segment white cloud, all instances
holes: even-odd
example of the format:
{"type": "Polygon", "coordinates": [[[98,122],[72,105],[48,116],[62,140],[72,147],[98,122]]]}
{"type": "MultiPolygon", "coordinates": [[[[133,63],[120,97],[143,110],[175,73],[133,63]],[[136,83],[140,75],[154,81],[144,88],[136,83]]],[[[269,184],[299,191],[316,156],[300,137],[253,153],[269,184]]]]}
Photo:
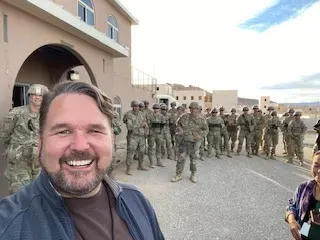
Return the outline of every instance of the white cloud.
{"type": "Polygon", "coordinates": [[[263,33],[258,33],[240,29],[236,26],[277,1],[258,0],[232,1],[214,1],[200,0],[196,1],[168,0],[121,0],[133,12],[140,21],[140,25],[133,28],[133,65],[151,74],[154,73],[159,82],[171,82],[197,85],[210,91],[214,89],[238,89],[242,92],[247,94],[247,89],[254,89],[282,82],[287,82],[299,79],[303,75],[309,75],[319,71],[320,53],[320,31],[318,31],[320,4],[315,4],[301,16],[270,29],[263,33]]]}

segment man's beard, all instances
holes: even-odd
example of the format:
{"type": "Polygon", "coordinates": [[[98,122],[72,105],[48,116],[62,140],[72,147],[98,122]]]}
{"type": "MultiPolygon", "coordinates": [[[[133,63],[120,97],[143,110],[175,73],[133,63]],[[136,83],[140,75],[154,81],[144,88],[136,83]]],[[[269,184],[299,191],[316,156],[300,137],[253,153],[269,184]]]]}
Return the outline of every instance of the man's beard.
{"type": "MultiPolygon", "coordinates": [[[[42,168],[50,178],[52,184],[58,192],[63,192],[70,195],[75,196],[80,196],[85,195],[93,191],[101,182],[103,180],[107,170],[105,169],[99,169],[98,166],[99,157],[97,155],[93,155],[87,152],[73,151],[69,156],[63,155],[59,160],[59,164],[61,165],[67,161],[74,160],[86,160],[93,159],[93,162],[90,164],[96,164],[96,172],[95,177],[85,184],[80,187],[76,184],[72,184],[69,179],[70,177],[65,176],[65,174],[60,168],[60,171],[55,173],[48,171],[48,170],[41,159],[42,157],[42,148],[41,146],[39,158],[40,164],[42,168]]],[[[78,172],[68,173],[71,174],[73,179],[78,179],[82,182],[84,177],[86,179],[88,172],[78,172]]]]}

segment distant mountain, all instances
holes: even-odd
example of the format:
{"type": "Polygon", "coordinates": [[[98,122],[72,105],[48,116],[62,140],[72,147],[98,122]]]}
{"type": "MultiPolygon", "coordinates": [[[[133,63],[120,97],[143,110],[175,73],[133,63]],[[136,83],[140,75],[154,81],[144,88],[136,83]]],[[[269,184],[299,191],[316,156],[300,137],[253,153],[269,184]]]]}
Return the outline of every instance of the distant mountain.
{"type": "MultiPolygon", "coordinates": [[[[259,100],[255,99],[243,98],[238,97],[238,105],[244,105],[248,106],[259,105],[259,100]]],[[[276,103],[272,101],[271,101],[271,103],[276,103]]]]}
{"type": "Polygon", "coordinates": [[[299,103],[281,103],[279,104],[288,105],[294,107],[294,106],[303,107],[318,107],[316,106],[320,107],[320,103],[318,102],[303,102],[299,103]]]}

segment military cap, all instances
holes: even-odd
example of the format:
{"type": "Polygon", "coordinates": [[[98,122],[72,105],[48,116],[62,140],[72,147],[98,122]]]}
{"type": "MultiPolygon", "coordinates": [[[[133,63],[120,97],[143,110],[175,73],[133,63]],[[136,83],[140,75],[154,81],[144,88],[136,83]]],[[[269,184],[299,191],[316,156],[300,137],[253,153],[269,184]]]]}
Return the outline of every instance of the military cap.
{"type": "Polygon", "coordinates": [[[198,109],[200,110],[204,110],[203,109],[201,105],[199,105],[198,109]]]}
{"type": "Polygon", "coordinates": [[[43,85],[39,84],[34,84],[32,85],[31,85],[27,92],[28,96],[30,94],[40,95],[43,95],[49,91],[47,87],[43,85]]]}
{"type": "Polygon", "coordinates": [[[189,106],[189,108],[199,108],[199,104],[196,102],[191,102],[189,106]]]}
{"type": "Polygon", "coordinates": [[[154,109],[160,109],[160,104],[156,103],[154,103],[152,107],[154,109]]]}
{"type": "Polygon", "coordinates": [[[211,112],[212,113],[218,113],[217,109],[215,108],[213,108],[211,112]]]}
{"type": "Polygon", "coordinates": [[[277,112],[276,111],[272,111],[271,116],[277,116],[277,112]]]}
{"type": "Polygon", "coordinates": [[[295,112],[294,116],[302,116],[301,112],[297,111],[298,112],[295,112]]]}
{"type": "Polygon", "coordinates": [[[219,110],[220,111],[224,111],[225,110],[224,107],[220,107],[219,110]]]}
{"type": "Polygon", "coordinates": [[[289,116],[289,113],[287,112],[286,111],[283,115],[283,117],[285,117],[289,116]]]}
{"type": "Polygon", "coordinates": [[[183,106],[179,106],[178,105],[177,110],[184,110],[184,107],[183,106]]]}
{"type": "Polygon", "coordinates": [[[295,111],[295,110],[291,108],[291,110],[290,108],[288,112],[290,113],[294,113],[295,111]]]}
{"type": "Polygon", "coordinates": [[[164,104],[160,106],[161,110],[167,110],[168,108],[166,104],[164,104]]]}
{"type": "Polygon", "coordinates": [[[258,109],[260,108],[256,105],[255,104],[252,108],[252,110],[258,109]]]}
{"type": "Polygon", "coordinates": [[[140,102],[136,100],[135,100],[131,102],[131,107],[139,106],[140,102]]]}
{"type": "Polygon", "coordinates": [[[139,107],[144,107],[145,106],[144,102],[140,102],[139,105],[139,107]]]}
{"type": "Polygon", "coordinates": [[[273,106],[269,106],[267,109],[267,111],[273,111],[274,109],[274,107],[273,106]]]}
{"type": "Polygon", "coordinates": [[[229,111],[232,112],[236,112],[236,110],[237,109],[233,108],[229,111]]]}
{"type": "Polygon", "coordinates": [[[176,106],[176,102],[172,102],[171,101],[170,106],[176,106]]]}
{"type": "Polygon", "coordinates": [[[241,110],[245,111],[249,111],[249,108],[247,107],[243,107],[243,109],[241,110]]]}
{"type": "Polygon", "coordinates": [[[143,103],[146,105],[150,104],[149,103],[149,101],[145,100],[143,100],[143,103]]]}

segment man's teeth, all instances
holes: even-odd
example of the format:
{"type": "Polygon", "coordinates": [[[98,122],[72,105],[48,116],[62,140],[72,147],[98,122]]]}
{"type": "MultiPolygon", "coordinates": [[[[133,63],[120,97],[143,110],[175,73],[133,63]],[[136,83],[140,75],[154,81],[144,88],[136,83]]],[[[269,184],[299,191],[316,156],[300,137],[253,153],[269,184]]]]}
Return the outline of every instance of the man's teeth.
{"type": "Polygon", "coordinates": [[[90,164],[94,161],[92,160],[85,160],[77,161],[71,160],[73,161],[67,161],[66,163],[70,166],[85,166],[90,164]]]}

